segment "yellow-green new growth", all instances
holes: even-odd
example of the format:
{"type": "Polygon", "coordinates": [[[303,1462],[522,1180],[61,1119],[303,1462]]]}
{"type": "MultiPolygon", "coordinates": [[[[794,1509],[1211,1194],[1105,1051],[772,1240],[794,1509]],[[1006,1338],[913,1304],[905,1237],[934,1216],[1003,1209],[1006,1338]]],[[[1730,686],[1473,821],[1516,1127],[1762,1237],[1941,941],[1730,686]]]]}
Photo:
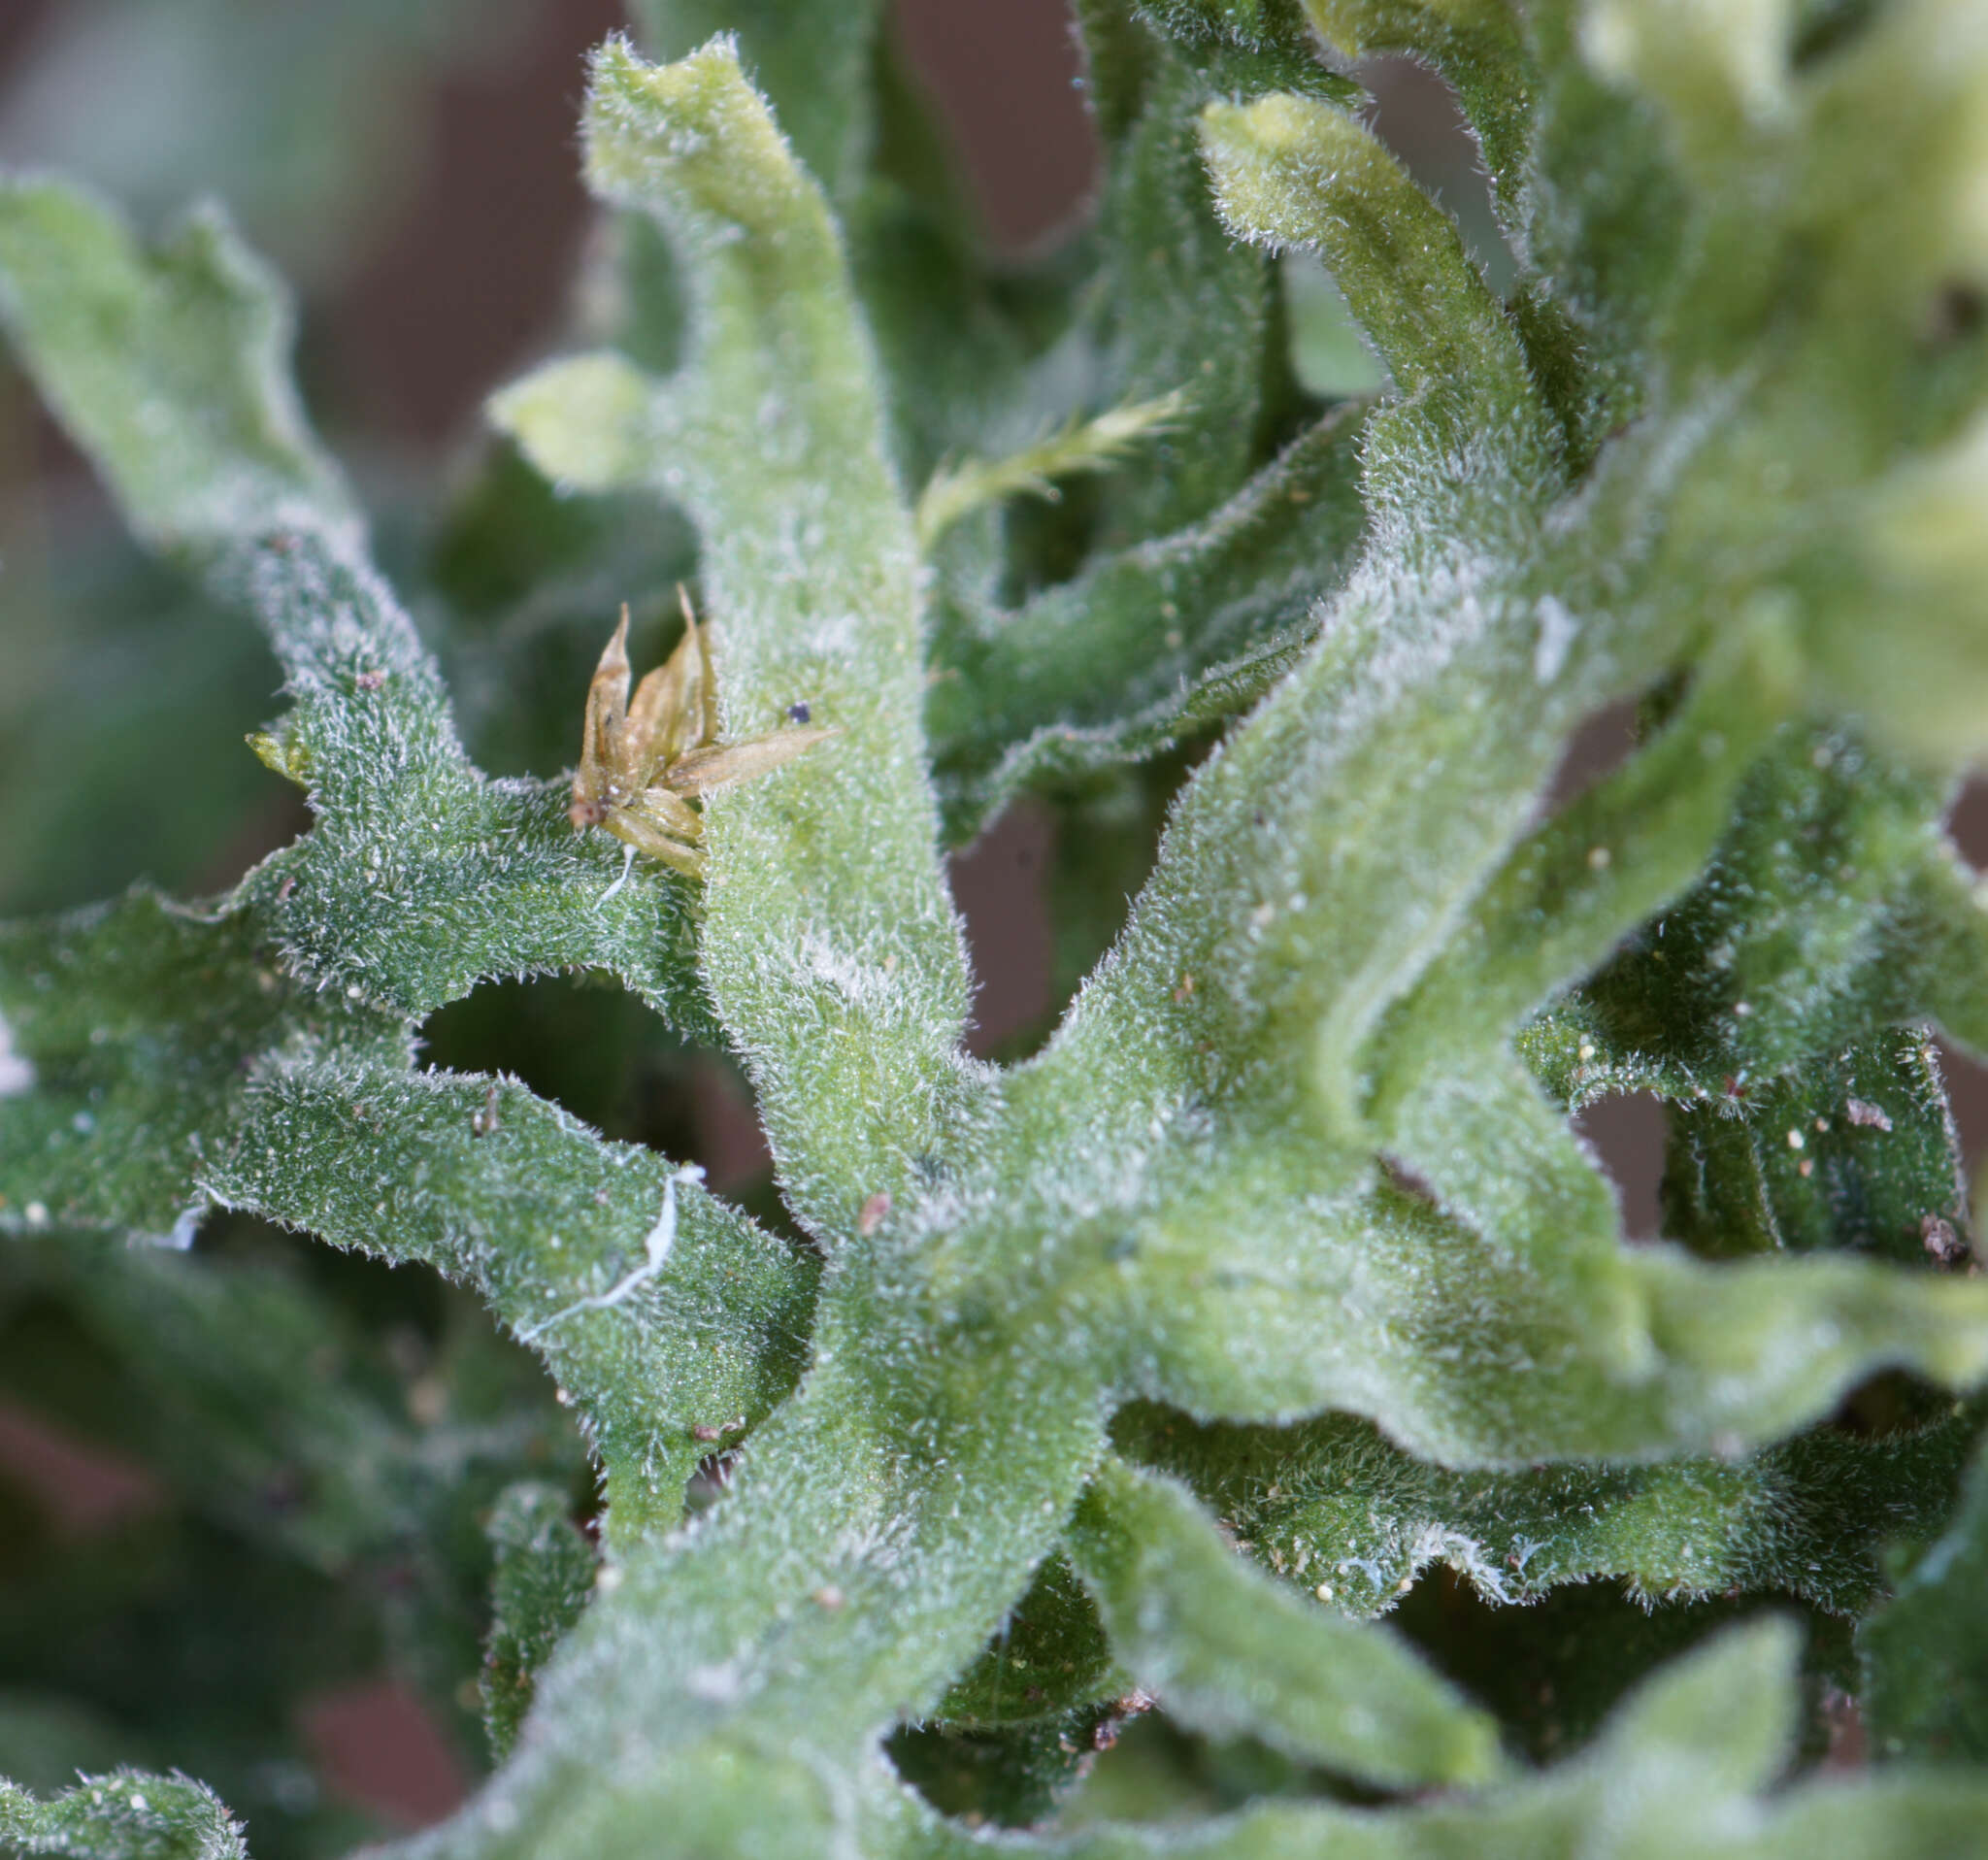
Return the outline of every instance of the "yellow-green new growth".
{"type": "Polygon", "coordinates": [[[996,461],[968,458],[940,466],[919,497],[915,518],[918,546],[926,553],[952,525],[975,510],[1011,496],[1027,495],[1054,502],[1062,495],[1055,481],[1071,476],[1108,471],[1122,461],[1134,448],[1165,433],[1189,403],[1186,390],[1176,390],[1155,399],[1122,405],[1083,422],[1073,419],[1058,430],[996,461]]]}

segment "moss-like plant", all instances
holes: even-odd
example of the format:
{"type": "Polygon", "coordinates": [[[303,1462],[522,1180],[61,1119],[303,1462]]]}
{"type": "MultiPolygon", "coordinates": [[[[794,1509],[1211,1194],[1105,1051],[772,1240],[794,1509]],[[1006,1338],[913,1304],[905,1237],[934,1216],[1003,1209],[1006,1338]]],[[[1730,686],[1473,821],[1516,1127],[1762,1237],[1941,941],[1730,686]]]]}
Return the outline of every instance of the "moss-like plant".
{"type": "MultiPolygon", "coordinates": [[[[509,444],[450,517],[424,619],[513,739],[571,744],[608,612],[575,616],[570,688],[538,678],[519,612],[602,537],[551,499],[649,500],[657,538],[690,524],[723,741],[812,720],[812,751],[702,799],[702,874],[637,859],[569,821],[570,773],[491,780],[464,749],[439,662],[368,557],[363,519],[286,385],[282,295],[212,211],[148,249],[102,205],[39,178],[0,190],[0,309],[20,359],[143,538],[262,623],[290,699],[255,748],[307,794],[312,829],[205,904],[152,894],[0,931],[0,1218],[20,1282],[68,1301],[162,1414],[149,1445],[262,1561],[336,1570],[398,1544],[400,1640],[456,1686],[446,1624],[495,1593],[481,1689],[495,1769],[410,1856],[1369,1855],[1931,1855],[1976,1851],[1988,1823],[1988,1503],[1973,1454],[1988,1327],[1932,1033],[1988,1051],[1988,920],[1940,824],[1958,774],[1988,746],[1988,13],[1955,0],[1077,0],[1090,103],[1110,165],[1092,227],[1033,271],[977,257],[912,94],[850,0],[649,0],[644,55],[617,38],[595,55],[583,124],[587,181],[617,225],[599,346],[546,365],[490,402],[509,444]],[[515,1079],[423,1065],[416,1029],[483,982],[574,972],[617,982],[688,1041],[730,1048],[755,1089],[779,1190],[759,1220],[515,1079]],[[403,1413],[368,1380],[321,1293],[214,1247],[227,1210],[466,1284],[556,1378],[599,1471],[600,1516],[582,1532],[558,1434],[499,1343],[466,1321],[403,1413]],[[941,855],[1027,793],[1059,808],[1062,960],[1089,967],[1054,1032],[1008,1066],[968,1057],[969,967],[941,855]],[[1475,128],[1517,272],[1503,294],[1363,119],[1349,57],[1387,51],[1434,65],[1475,128]],[[1379,395],[1325,405],[1294,374],[1278,253],[1322,259],[1388,376],[1379,395]],[[1574,1113],[1625,1092],[1667,1104],[1666,1242],[1632,1246],[1574,1113]],[[1582,722],[1635,700],[1636,748],[1572,801],[1543,801],[1582,722]],[[1861,1697],[1872,1765],[1803,1768],[1844,1696],[1861,1697]],[[304,1497],[273,1518],[242,1499],[257,1456],[309,1473],[304,1497]],[[1121,926],[1112,907],[1164,808],[1157,852],[1121,926]]],[[[0,1845],[88,1855],[239,1853],[243,1836],[206,1786],[119,1768],[50,1796],[0,1784],[0,1845]]],[[[645,600],[689,563],[648,553],[645,600]]]]}

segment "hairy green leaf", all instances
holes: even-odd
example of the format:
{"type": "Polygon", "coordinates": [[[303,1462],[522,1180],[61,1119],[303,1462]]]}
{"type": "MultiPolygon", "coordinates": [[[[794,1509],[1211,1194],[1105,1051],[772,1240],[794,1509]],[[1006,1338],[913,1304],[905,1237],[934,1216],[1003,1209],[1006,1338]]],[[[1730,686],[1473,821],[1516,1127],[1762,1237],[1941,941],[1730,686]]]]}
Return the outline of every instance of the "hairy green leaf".
{"type": "MultiPolygon", "coordinates": [[[[925,114],[867,8],[720,11],[654,0],[642,22],[678,63],[599,51],[583,125],[589,184],[624,221],[590,274],[588,343],[492,401],[519,449],[458,511],[408,613],[366,559],[352,501],[309,439],[282,372],[282,302],[213,216],[157,252],[50,183],[0,192],[0,318],[139,530],[264,625],[292,702],[255,749],[307,794],[315,824],[216,904],[123,903],[0,936],[0,1224],[25,1240],[0,1280],[16,1389],[167,1471],[209,1566],[159,1592],[199,1624],[248,1568],[255,1621],[317,1598],[315,1639],[188,1722],[239,1808],[282,1679],[378,1645],[435,1699],[461,1687],[492,1545],[470,1523],[500,1483],[489,1783],[411,1851],[444,1857],[973,1852],[991,1818],[1016,1852],[1892,1854],[1962,1848],[1984,1812],[1974,1770],[1806,1777],[1852,1639],[1895,1568],[1903,1595],[1864,1635],[1877,1724],[1906,1748],[1967,1735],[1971,1494],[1952,1514],[1988,1345],[1933,1030],[1988,1050],[1984,914],[1940,820],[1987,716],[1977,604],[1988,251],[1979,217],[1988,43],[1969,0],[1852,7],[1081,0],[1086,92],[1109,164],[1093,226],[1005,274],[977,251],[925,114]],[[809,750],[699,800],[708,879],[632,867],[563,815],[593,604],[656,608],[683,572],[709,635],[720,739],[823,727],[809,750]],[[749,1074],[801,1250],[704,1191],[697,1171],[587,1128],[679,1135],[614,1108],[631,1070],[572,1013],[556,1068],[505,1049],[415,1071],[414,1024],[496,976],[613,977],[690,1037],[720,1038],[749,1074]],[[607,1506],[597,1565],[509,1345],[450,1343],[418,1372],[316,1365],[306,1336],[348,1319],[200,1257],[103,1263],[128,1236],[186,1238],[215,1203],[464,1282],[550,1368],[595,1451],[607,1506]],[[1003,1070],[963,1051],[970,977],[939,852],[1029,785],[1058,790],[1064,946],[1095,953],[1151,852],[1131,914],[1040,1053],[1003,1070]],[[1665,1611],[1642,1636],[1572,1653],[1578,1732],[1658,1646],[1704,1645],[1638,1689],[1590,1746],[1539,1773],[1499,1765],[1490,1724],[1372,1621],[1436,1562],[1467,1578],[1408,1611],[1436,1658],[1483,1677],[1488,1610],[1600,1578],[1665,1611]],[[1487,152],[1517,276],[1501,297],[1445,215],[1363,122],[1329,54],[1408,53],[1448,76],[1487,152]],[[1295,377],[1279,254],[1324,265],[1389,377],[1372,405],[1322,408],[1295,377]],[[1626,1090],[1664,1097],[1673,1129],[1663,1240],[1633,1246],[1574,1115],[1626,1090]],[[1183,1768],[1179,1830],[1110,1825],[1109,1776],[1078,1785],[1144,1686],[1172,1714],[1134,1733],[1183,1768]],[[1817,1630],[1798,1713],[1789,1626],[1705,1639],[1735,1591],[1795,1596],[1817,1630]],[[1568,745],[1625,701],[1642,707],[1634,753],[1569,799],[1568,745]],[[1165,402],[1167,429],[1044,500],[1031,474],[1096,457],[1117,409],[1165,402]],[[526,777],[488,780],[460,745],[442,664],[467,668],[470,718],[526,777]],[[274,1521],[234,1492],[292,1461],[313,1490],[274,1521]],[[415,1575],[391,1607],[357,1600],[351,1572],[405,1552],[415,1575]],[[54,1368],[65,1322],[107,1360],[99,1379],[54,1368]],[[964,496],[944,461],[1001,459],[964,496]]],[[[155,1564],[104,1551],[38,1578],[0,1633],[42,1693],[92,1591],[128,1600],[155,1564]]],[[[88,1799],[76,1851],[213,1834],[88,1799]]],[[[130,1669],[76,1635],[86,1711],[130,1669]]],[[[1523,1736],[1514,1688],[1556,1667],[1527,1656],[1487,1692],[1523,1736]]],[[[132,1712],[130,1759],[172,1761],[156,1712],[132,1712]]],[[[8,1838],[71,1840],[16,1790],[8,1838]]]]}
{"type": "Polygon", "coordinates": [[[935,807],[925,780],[912,526],[886,461],[871,358],[827,209],[722,41],[674,67],[646,67],[614,42],[598,57],[588,118],[588,177],[603,197],[656,216],[690,257],[694,308],[684,374],[667,384],[637,382],[628,363],[592,364],[576,402],[572,363],[508,390],[494,412],[555,475],[590,450],[593,407],[612,403],[615,451],[592,482],[633,473],[684,503],[704,532],[703,571],[723,717],[733,734],[767,729],[797,702],[837,738],[775,777],[712,796],[707,812],[711,860],[700,957],[717,1010],[747,1058],[791,1206],[823,1233],[849,1231],[871,1194],[901,1192],[917,1158],[939,1145],[972,1094],[954,1053],[966,1004],[963,952],[937,866],[935,807]]]}
{"type": "Polygon", "coordinates": [[[506,1489],[487,1525],[497,1558],[492,1586],[492,1620],[481,1681],[484,1717],[493,1751],[500,1760],[510,1752],[532,1700],[538,1671],[580,1614],[596,1577],[595,1555],[572,1521],[568,1497],[555,1488],[524,1482],[506,1489]]]}
{"type": "Polygon", "coordinates": [[[200,550],[306,516],[348,537],[356,520],[345,486],[309,433],[286,370],[292,319],[281,285],[236,240],[224,217],[212,208],[189,216],[167,243],[148,254],[110,211],[58,183],[10,179],[0,192],[0,315],[17,343],[32,354],[46,392],[64,422],[104,467],[135,530],[157,543],[200,550]]]}
{"type": "Polygon", "coordinates": [[[407,1062],[407,1031],[398,1019],[293,980],[248,913],[207,919],[141,890],[120,903],[44,924],[10,926],[0,934],[0,1004],[16,1063],[29,1070],[33,1086],[9,1099],[0,1130],[0,1222],[15,1230],[51,1225],[116,1227],[185,1245],[203,1204],[194,1185],[205,1161],[227,1146],[243,1113],[254,1065],[273,1053],[350,1051],[401,1066],[407,1062]]]}
{"type": "Polygon", "coordinates": [[[1165,1410],[1129,1409],[1113,1429],[1125,1450],[1187,1478],[1270,1569],[1348,1614],[1390,1611],[1430,1566],[1447,1566],[1499,1605],[1529,1602],[1565,1583],[1615,1577],[1651,1603],[1737,1590],[1789,1593],[1838,1613],[1867,1610],[1885,1587],[1879,1555],[1892,1541],[1920,1537],[1945,1517],[1978,1423],[1971,1412],[1901,1436],[1866,1442],[1824,1428],[1746,1457],[1682,1457],[1640,1468],[1564,1464],[1501,1474],[1449,1474],[1400,1451],[1369,1424],[1336,1415],[1287,1428],[1199,1427],[1165,1410]]]}
{"type": "Polygon", "coordinates": [[[1871,1727],[1879,1753],[1956,1763],[1979,1759],[1988,1746],[1988,1653],[1981,1604],[1988,1543],[1988,1485],[1979,1454],[1969,1471],[1958,1509],[1943,1530],[1900,1532],[1911,1549],[1900,1557],[1896,1595],[1861,1625],[1858,1638],[1871,1727]]]}
{"type": "Polygon", "coordinates": [[[26,1853],[75,1855],[86,1860],[247,1860],[242,1831],[213,1792],[192,1781],[121,1770],[86,1778],[60,1796],[40,1804],[22,1790],[0,1780],[0,1839],[26,1853]]]}
{"type": "Polygon", "coordinates": [[[273,1066],[257,1081],[238,1141],[201,1172],[209,1197],[396,1260],[422,1260],[478,1288],[521,1340],[536,1346],[580,1406],[607,1470],[611,1505],[625,1507],[629,1528],[678,1517],[684,1480],[707,1449],[699,1428],[735,1435],[761,1418],[792,1383],[813,1286],[811,1265],[643,1148],[603,1141],[514,1081],[310,1062],[273,1066]]]}
{"type": "Polygon", "coordinates": [[[1533,118],[1533,77],[1518,8],[1507,0],[1303,0],[1307,16],[1324,39],[1342,51],[1362,56],[1402,53],[1431,64],[1457,87],[1465,111],[1478,137],[1502,205],[1512,215],[1522,208],[1533,118]]]}
{"type": "Polygon", "coordinates": [[[177,245],[147,255],[108,212],[52,183],[13,183],[0,200],[0,315],[37,369],[55,408],[99,464],[140,534],[185,549],[225,601],[254,611],[282,662],[295,709],[256,748],[266,761],[306,788],[321,829],[257,870],[243,896],[264,906],[287,964],[321,985],[418,1017],[488,977],[583,965],[610,968],[662,1011],[701,1025],[705,1007],[683,970],[693,919],[680,888],[645,875],[614,910],[585,911],[609,892],[614,859],[565,829],[556,790],[539,782],[486,782],[461,751],[436,666],[388,590],[366,563],[348,496],[305,431],[281,363],[288,317],[277,286],[212,213],[177,245]],[[108,326],[112,342],[82,340],[108,326]]]}
{"type": "Polygon", "coordinates": [[[1077,1569],[1096,1595],[1114,1649],[1141,1684],[1184,1721],[1216,1734],[1255,1733],[1288,1753],[1384,1785],[1483,1781],[1497,1767],[1496,1732],[1489,1720],[1470,1711],[1400,1645],[1378,1632],[1340,1621],[1280,1592],[1236,1557],[1185,1491],[1114,1460],[1099,1468],[1069,1539],[1077,1569]]]}
{"type": "Polygon", "coordinates": [[[1044,591],[1016,610],[979,606],[959,593],[939,648],[928,717],[957,835],[987,821],[1023,787],[1145,757],[1245,710],[1290,666],[1316,625],[1315,603],[1339,576],[1357,540],[1361,519],[1355,496],[1358,419],[1342,414],[1317,422],[1202,524],[1103,556],[1077,579],[1044,591]]]}
{"type": "MultiPolygon", "coordinates": [[[[1275,1803],[1201,1826],[1190,1835],[1138,1826],[1109,1826],[1063,1839],[1012,1843],[1012,1850],[1100,1860],[1180,1853],[1242,1860],[1242,1856],[1358,1856],[1361,1860],[1460,1860],[1468,1854],[1570,1852],[1621,1857],[1670,1850],[1769,1860],[1819,1851],[1851,1856],[1938,1855],[1966,1850],[1983,1810],[1983,1792],[1975,1780],[1903,1772],[1872,1784],[1820,1779],[1767,1797],[1789,1754],[1795,1638],[1785,1623],[1770,1622],[1729,1634],[1641,1686],[1618,1711],[1592,1750],[1541,1776],[1512,1782],[1474,1803],[1443,1800],[1395,1811],[1275,1803]]],[[[878,1795],[874,1850],[924,1860],[947,1860],[978,1849],[972,1835],[937,1824],[910,1804],[878,1795]]]]}

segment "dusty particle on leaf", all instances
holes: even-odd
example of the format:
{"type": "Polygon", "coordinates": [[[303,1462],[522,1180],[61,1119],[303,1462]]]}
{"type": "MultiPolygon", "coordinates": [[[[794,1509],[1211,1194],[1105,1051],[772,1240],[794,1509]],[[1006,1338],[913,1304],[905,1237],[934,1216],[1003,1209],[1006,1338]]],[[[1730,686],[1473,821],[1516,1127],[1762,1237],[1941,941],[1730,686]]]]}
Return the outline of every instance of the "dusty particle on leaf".
{"type": "Polygon", "coordinates": [[[368,670],[358,674],[355,679],[355,683],[358,689],[369,692],[380,690],[386,681],[387,674],[381,670],[368,670]]]}
{"type": "Polygon", "coordinates": [[[1845,1103],[1845,1113],[1854,1126],[1874,1128],[1889,1134],[1893,1128],[1892,1120],[1882,1108],[1867,1101],[1851,1097],[1845,1103]]]}
{"type": "Polygon", "coordinates": [[[1924,1248],[1935,1260],[1943,1265],[1950,1265],[1966,1255],[1969,1247],[1949,1221],[1936,1214],[1928,1214],[1921,1219],[1920,1232],[1924,1248]]]}
{"type": "Polygon", "coordinates": [[[887,1192],[879,1191],[866,1199],[859,1212],[857,1226],[859,1235],[866,1238],[875,1234],[892,1207],[892,1198],[887,1192]]]}
{"type": "Polygon", "coordinates": [[[487,1088],[482,1107],[472,1113],[471,1124],[473,1136],[482,1138],[495,1132],[500,1126],[498,1086],[493,1082],[487,1088]]]}

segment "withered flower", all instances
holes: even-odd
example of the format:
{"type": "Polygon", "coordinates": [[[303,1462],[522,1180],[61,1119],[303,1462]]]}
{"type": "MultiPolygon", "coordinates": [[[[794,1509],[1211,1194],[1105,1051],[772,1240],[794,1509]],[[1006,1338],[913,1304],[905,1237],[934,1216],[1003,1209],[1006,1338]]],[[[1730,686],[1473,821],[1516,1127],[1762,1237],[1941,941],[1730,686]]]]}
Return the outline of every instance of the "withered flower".
{"type": "Polygon", "coordinates": [[[629,701],[631,670],[626,651],[627,607],[599,662],[588,691],[581,756],[574,778],[570,818],[578,831],[600,825],[630,847],[691,878],[703,875],[702,817],[690,801],[722,785],[765,774],[812,747],[835,731],[821,726],[786,727],[732,744],[719,744],[714,683],[691,605],[684,595],[684,636],[666,663],[646,676],[629,701]]]}

